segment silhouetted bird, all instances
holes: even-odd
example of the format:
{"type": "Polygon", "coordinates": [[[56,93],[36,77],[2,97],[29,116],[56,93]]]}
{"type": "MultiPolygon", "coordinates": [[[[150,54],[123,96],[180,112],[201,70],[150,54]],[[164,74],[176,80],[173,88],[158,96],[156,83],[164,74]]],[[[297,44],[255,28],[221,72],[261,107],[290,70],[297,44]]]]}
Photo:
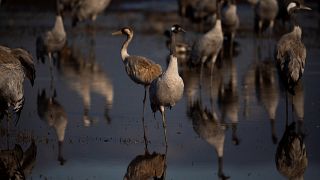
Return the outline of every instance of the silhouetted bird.
{"type": "Polygon", "coordinates": [[[67,37],[64,27],[63,20],[61,16],[62,15],[57,15],[56,17],[54,26],[52,30],[48,31],[42,35],[37,38],[36,43],[36,53],[37,59],[42,61],[44,63],[45,56],[49,56],[50,65],[52,62],[53,54],[55,53],[59,53],[60,50],[64,47],[66,43],[67,37]]]}
{"type": "Polygon", "coordinates": [[[255,18],[254,20],[255,32],[261,34],[265,28],[269,27],[271,32],[273,30],[275,18],[276,18],[279,9],[277,0],[259,0],[255,6],[255,18]]]}

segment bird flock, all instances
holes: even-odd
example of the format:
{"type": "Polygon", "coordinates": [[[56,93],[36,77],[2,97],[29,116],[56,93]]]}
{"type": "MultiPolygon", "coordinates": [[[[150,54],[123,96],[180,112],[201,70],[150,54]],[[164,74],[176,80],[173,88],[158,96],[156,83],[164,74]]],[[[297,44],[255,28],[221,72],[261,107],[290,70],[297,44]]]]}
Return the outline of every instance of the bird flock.
{"type": "MultiPolygon", "coordinates": [[[[180,75],[181,61],[185,60],[186,68],[199,69],[199,86],[201,90],[205,77],[204,67],[209,65],[211,82],[214,76],[217,64],[220,60],[219,56],[232,56],[236,39],[237,31],[240,26],[240,20],[237,10],[236,0],[178,0],[178,12],[181,17],[181,23],[172,25],[166,32],[168,38],[167,45],[169,50],[168,63],[166,69],[149,58],[139,55],[130,55],[128,51],[129,45],[134,36],[133,25],[122,27],[111,35],[122,35],[126,37],[120,50],[120,56],[126,73],[133,82],[144,86],[143,111],[144,117],[147,98],[149,93],[150,108],[154,115],[157,111],[161,113],[166,148],[168,146],[166,108],[172,108],[183,98],[186,83],[180,75]],[[185,44],[177,41],[177,35],[189,33],[184,28],[186,21],[200,25],[200,31],[205,30],[191,44],[185,44]],[[179,53],[187,55],[180,58],[179,53]],[[230,45],[229,49],[225,48],[225,44],[230,45]]],[[[274,87],[274,80],[267,75],[274,73],[271,64],[276,64],[281,83],[285,90],[293,96],[297,93],[296,88],[303,75],[306,62],[307,51],[302,39],[303,28],[299,24],[297,18],[299,10],[312,10],[304,4],[303,0],[255,0],[250,2],[254,7],[254,30],[260,38],[265,33],[271,36],[274,30],[276,20],[290,29],[276,42],[273,60],[257,65],[257,77],[260,91],[272,91],[274,87]]],[[[35,40],[36,48],[36,59],[44,63],[47,57],[49,60],[51,77],[53,73],[53,61],[57,61],[66,66],[60,70],[67,75],[71,76],[70,69],[67,69],[66,60],[63,59],[67,44],[67,34],[64,21],[70,14],[73,27],[86,20],[95,21],[98,15],[103,12],[110,3],[110,0],[57,0],[55,22],[51,30],[44,32],[35,40]]],[[[1,119],[5,116],[9,117],[12,112],[17,114],[18,120],[25,101],[23,83],[27,77],[33,87],[36,76],[36,71],[32,54],[24,49],[0,45],[0,111],[1,119]]],[[[192,119],[195,131],[203,138],[215,147],[219,158],[219,164],[222,162],[225,125],[217,120],[216,114],[202,107],[201,99],[191,106],[189,115],[192,119]],[[210,129],[207,124],[212,126],[210,129]]],[[[64,139],[64,132],[67,125],[67,118],[63,107],[54,99],[54,95],[47,98],[44,90],[38,97],[38,113],[41,118],[56,129],[60,148],[64,139]]],[[[227,111],[237,106],[230,99],[238,98],[235,94],[233,86],[236,81],[231,78],[228,86],[218,89],[220,106],[223,112],[223,120],[227,115],[236,125],[238,116],[233,114],[239,110],[227,111]]],[[[262,92],[258,95],[260,100],[267,107],[275,107],[278,102],[277,95],[271,98],[275,99],[273,104],[264,103],[271,97],[264,97],[262,92]]],[[[285,167],[280,163],[285,163],[285,156],[280,157],[283,152],[283,144],[278,150],[277,168],[285,167]]],[[[286,122],[287,131],[283,138],[287,138],[294,125],[289,126],[287,117],[286,122]]],[[[274,124],[275,111],[271,109],[268,113],[271,120],[274,124]]],[[[239,145],[239,140],[234,127],[233,142],[239,145]]],[[[224,179],[228,178],[220,169],[218,175],[224,179]]],[[[65,161],[59,150],[59,158],[62,165],[65,161]]],[[[278,139],[273,131],[272,137],[275,144],[278,139]]],[[[113,92],[110,99],[106,93],[105,95],[108,102],[112,102],[113,92]]],[[[103,90],[110,89],[108,84],[101,86],[103,90]]],[[[129,168],[126,176],[130,177],[131,168],[129,168]]],[[[291,146],[298,146],[296,141],[292,140],[295,144],[291,146]]],[[[288,108],[288,101],[286,97],[286,105],[288,108]]],[[[86,112],[84,118],[88,119],[86,112]]],[[[87,105],[85,111],[89,111],[87,105]]],[[[299,134],[298,140],[302,139],[299,134]]],[[[84,99],[84,104],[88,104],[84,99]]]]}

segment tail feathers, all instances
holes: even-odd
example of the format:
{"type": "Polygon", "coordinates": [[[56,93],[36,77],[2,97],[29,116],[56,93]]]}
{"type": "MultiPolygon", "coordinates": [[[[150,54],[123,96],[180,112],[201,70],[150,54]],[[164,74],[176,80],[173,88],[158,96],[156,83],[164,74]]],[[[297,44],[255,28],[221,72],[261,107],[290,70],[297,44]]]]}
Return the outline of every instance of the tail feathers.
{"type": "Polygon", "coordinates": [[[34,84],[35,76],[35,69],[32,55],[28,52],[25,50],[18,48],[14,49],[13,48],[12,52],[17,59],[19,59],[19,60],[23,67],[25,71],[26,75],[30,81],[32,85],[34,84]]]}

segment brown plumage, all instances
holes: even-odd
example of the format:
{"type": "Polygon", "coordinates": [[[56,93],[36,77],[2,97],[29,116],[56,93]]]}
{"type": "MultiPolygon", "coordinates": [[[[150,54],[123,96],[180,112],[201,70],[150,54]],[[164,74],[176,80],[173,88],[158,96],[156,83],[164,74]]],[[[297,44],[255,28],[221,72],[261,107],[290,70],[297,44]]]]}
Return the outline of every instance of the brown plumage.
{"type": "Polygon", "coordinates": [[[7,113],[11,106],[16,113],[17,111],[18,120],[23,107],[24,101],[24,93],[23,84],[25,77],[28,77],[32,85],[33,85],[35,77],[35,70],[31,54],[24,50],[19,48],[13,49],[7,48],[9,47],[0,46],[0,116],[1,116],[7,113]]]}
{"type": "Polygon", "coordinates": [[[35,164],[37,153],[37,147],[34,140],[33,139],[30,145],[27,150],[23,151],[22,147],[19,145],[17,143],[13,149],[0,150],[0,179],[12,179],[21,180],[26,179],[26,176],[30,175],[35,164]]]}
{"type": "Polygon", "coordinates": [[[162,69],[160,65],[155,63],[151,60],[147,58],[140,56],[133,56],[128,54],[127,50],[128,46],[131,41],[133,37],[133,30],[129,27],[125,27],[116,32],[112,33],[112,35],[126,35],[127,37],[126,41],[123,44],[121,51],[121,55],[123,62],[125,66],[125,69],[128,75],[135,83],[144,85],[145,89],[145,93],[143,102],[145,108],[146,93],[148,88],[152,81],[162,74],[162,69]]]}
{"type": "Polygon", "coordinates": [[[295,129],[296,128],[295,123],[294,121],[291,125],[287,126],[286,127],[284,134],[277,148],[275,159],[277,170],[283,175],[287,177],[291,180],[292,179],[303,179],[303,175],[308,165],[308,160],[307,156],[306,147],[304,143],[304,139],[302,134],[301,133],[297,133],[295,129]]]}
{"type": "Polygon", "coordinates": [[[163,177],[165,173],[166,167],[166,155],[157,153],[150,154],[147,152],[143,155],[139,155],[132,160],[128,166],[127,171],[124,178],[126,180],[146,180],[152,178],[156,178],[163,177]]]}
{"type": "Polygon", "coordinates": [[[301,77],[304,71],[305,64],[306,60],[306,49],[304,45],[301,40],[301,36],[302,32],[301,28],[298,26],[294,26],[294,27],[293,31],[282,36],[278,43],[277,42],[276,50],[275,59],[276,57],[276,62],[280,71],[282,80],[283,80],[288,91],[294,94],[293,88],[301,77]]]}

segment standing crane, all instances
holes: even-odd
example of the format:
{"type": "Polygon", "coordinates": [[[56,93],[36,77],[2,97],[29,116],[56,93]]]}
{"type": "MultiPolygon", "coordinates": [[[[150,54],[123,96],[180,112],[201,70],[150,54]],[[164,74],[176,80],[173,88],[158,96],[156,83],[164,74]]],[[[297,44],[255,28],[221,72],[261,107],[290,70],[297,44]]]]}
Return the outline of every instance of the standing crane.
{"type": "Polygon", "coordinates": [[[173,25],[171,28],[171,42],[170,57],[170,61],[168,67],[164,73],[152,82],[149,91],[151,108],[154,113],[159,110],[162,116],[163,125],[166,145],[167,146],[166,128],[165,111],[165,107],[173,107],[182,97],[184,89],[184,83],[178,72],[178,65],[175,44],[175,34],[179,32],[186,32],[178,25],[173,25]]]}
{"type": "Polygon", "coordinates": [[[144,85],[145,90],[143,102],[143,111],[144,113],[146,97],[147,90],[149,87],[152,81],[162,74],[162,69],[160,65],[155,63],[151,60],[145,57],[141,56],[129,55],[127,51],[129,43],[130,43],[133,37],[133,32],[132,28],[128,27],[123,27],[123,28],[116,32],[112,33],[112,35],[126,35],[127,37],[126,41],[123,44],[121,50],[121,57],[123,61],[127,74],[135,83],[144,85]]]}

